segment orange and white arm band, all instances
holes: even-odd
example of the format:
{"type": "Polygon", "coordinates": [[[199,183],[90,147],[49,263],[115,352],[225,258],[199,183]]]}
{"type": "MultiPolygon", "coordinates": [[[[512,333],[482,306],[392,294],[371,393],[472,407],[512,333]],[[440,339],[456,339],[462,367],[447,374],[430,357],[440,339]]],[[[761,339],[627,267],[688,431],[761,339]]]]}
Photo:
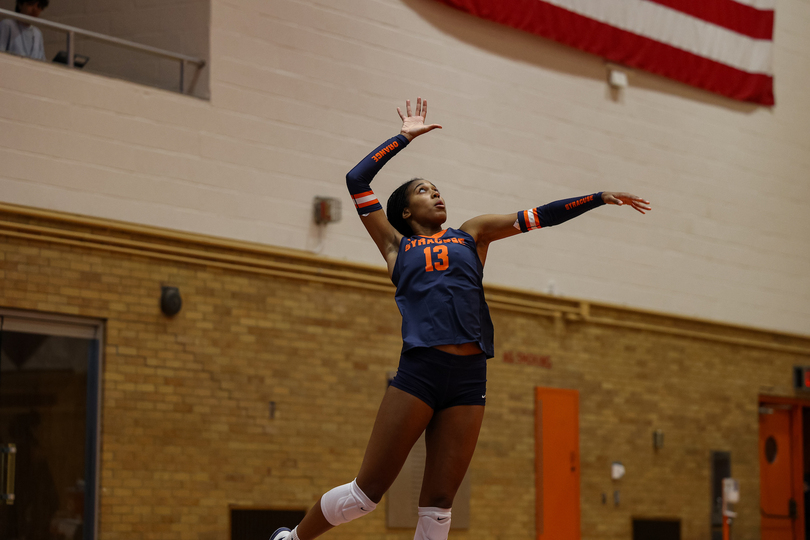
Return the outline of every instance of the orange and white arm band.
{"type": "Polygon", "coordinates": [[[560,224],[584,213],[592,209],[605,204],[602,198],[602,192],[590,195],[555,201],[539,207],[518,212],[514,227],[524,232],[560,224]]]}

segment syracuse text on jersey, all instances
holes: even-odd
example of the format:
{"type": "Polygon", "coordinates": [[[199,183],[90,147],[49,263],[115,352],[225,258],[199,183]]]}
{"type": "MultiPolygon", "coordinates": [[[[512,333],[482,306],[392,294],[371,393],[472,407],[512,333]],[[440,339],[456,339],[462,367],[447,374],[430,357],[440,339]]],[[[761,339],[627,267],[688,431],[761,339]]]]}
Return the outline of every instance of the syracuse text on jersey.
{"type": "Polygon", "coordinates": [[[461,244],[465,244],[465,239],[461,238],[434,239],[432,238],[420,238],[417,240],[415,239],[408,242],[405,247],[405,251],[408,251],[412,247],[425,245],[430,244],[454,243],[461,244]]]}

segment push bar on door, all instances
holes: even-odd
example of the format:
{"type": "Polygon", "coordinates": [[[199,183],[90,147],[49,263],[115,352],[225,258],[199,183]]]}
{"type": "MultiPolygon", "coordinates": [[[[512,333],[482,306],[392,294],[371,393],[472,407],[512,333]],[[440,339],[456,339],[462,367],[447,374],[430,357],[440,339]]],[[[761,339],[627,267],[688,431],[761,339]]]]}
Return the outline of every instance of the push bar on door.
{"type": "Polygon", "coordinates": [[[15,498],[15,480],[16,458],[17,449],[15,444],[0,445],[0,491],[0,503],[4,503],[8,505],[13,505],[15,498]]]}

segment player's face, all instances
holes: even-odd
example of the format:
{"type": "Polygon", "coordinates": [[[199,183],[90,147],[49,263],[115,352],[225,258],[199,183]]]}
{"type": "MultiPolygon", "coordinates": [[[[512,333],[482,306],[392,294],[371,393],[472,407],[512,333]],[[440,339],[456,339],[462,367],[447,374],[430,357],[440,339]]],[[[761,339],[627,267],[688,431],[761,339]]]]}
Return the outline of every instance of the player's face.
{"type": "Polygon", "coordinates": [[[413,182],[409,189],[409,204],[403,215],[406,219],[410,218],[421,224],[428,225],[440,225],[445,222],[447,217],[445,203],[435,185],[425,180],[420,179],[413,182]]]}

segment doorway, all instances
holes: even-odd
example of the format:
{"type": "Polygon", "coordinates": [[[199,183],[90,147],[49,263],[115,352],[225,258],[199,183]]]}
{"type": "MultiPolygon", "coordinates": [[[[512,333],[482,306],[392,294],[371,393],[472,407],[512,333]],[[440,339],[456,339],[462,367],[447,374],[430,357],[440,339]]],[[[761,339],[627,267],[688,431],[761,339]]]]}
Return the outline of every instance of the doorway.
{"type": "Polygon", "coordinates": [[[805,417],[810,401],[791,398],[761,397],[759,409],[759,445],[761,540],[804,540],[808,537],[805,530],[805,472],[810,459],[806,455],[810,448],[805,441],[806,425],[805,417]]]}
{"type": "Polygon", "coordinates": [[[13,480],[2,486],[4,500],[0,502],[0,540],[50,540],[54,539],[91,540],[95,538],[99,407],[99,389],[101,321],[85,321],[69,318],[0,310],[0,449],[9,459],[4,459],[2,475],[13,480]]]}
{"type": "Polygon", "coordinates": [[[537,387],[535,395],[536,536],[538,540],[578,540],[580,536],[580,471],[578,410],[579,404],[579,393],[575,390],[537,387]]]}

